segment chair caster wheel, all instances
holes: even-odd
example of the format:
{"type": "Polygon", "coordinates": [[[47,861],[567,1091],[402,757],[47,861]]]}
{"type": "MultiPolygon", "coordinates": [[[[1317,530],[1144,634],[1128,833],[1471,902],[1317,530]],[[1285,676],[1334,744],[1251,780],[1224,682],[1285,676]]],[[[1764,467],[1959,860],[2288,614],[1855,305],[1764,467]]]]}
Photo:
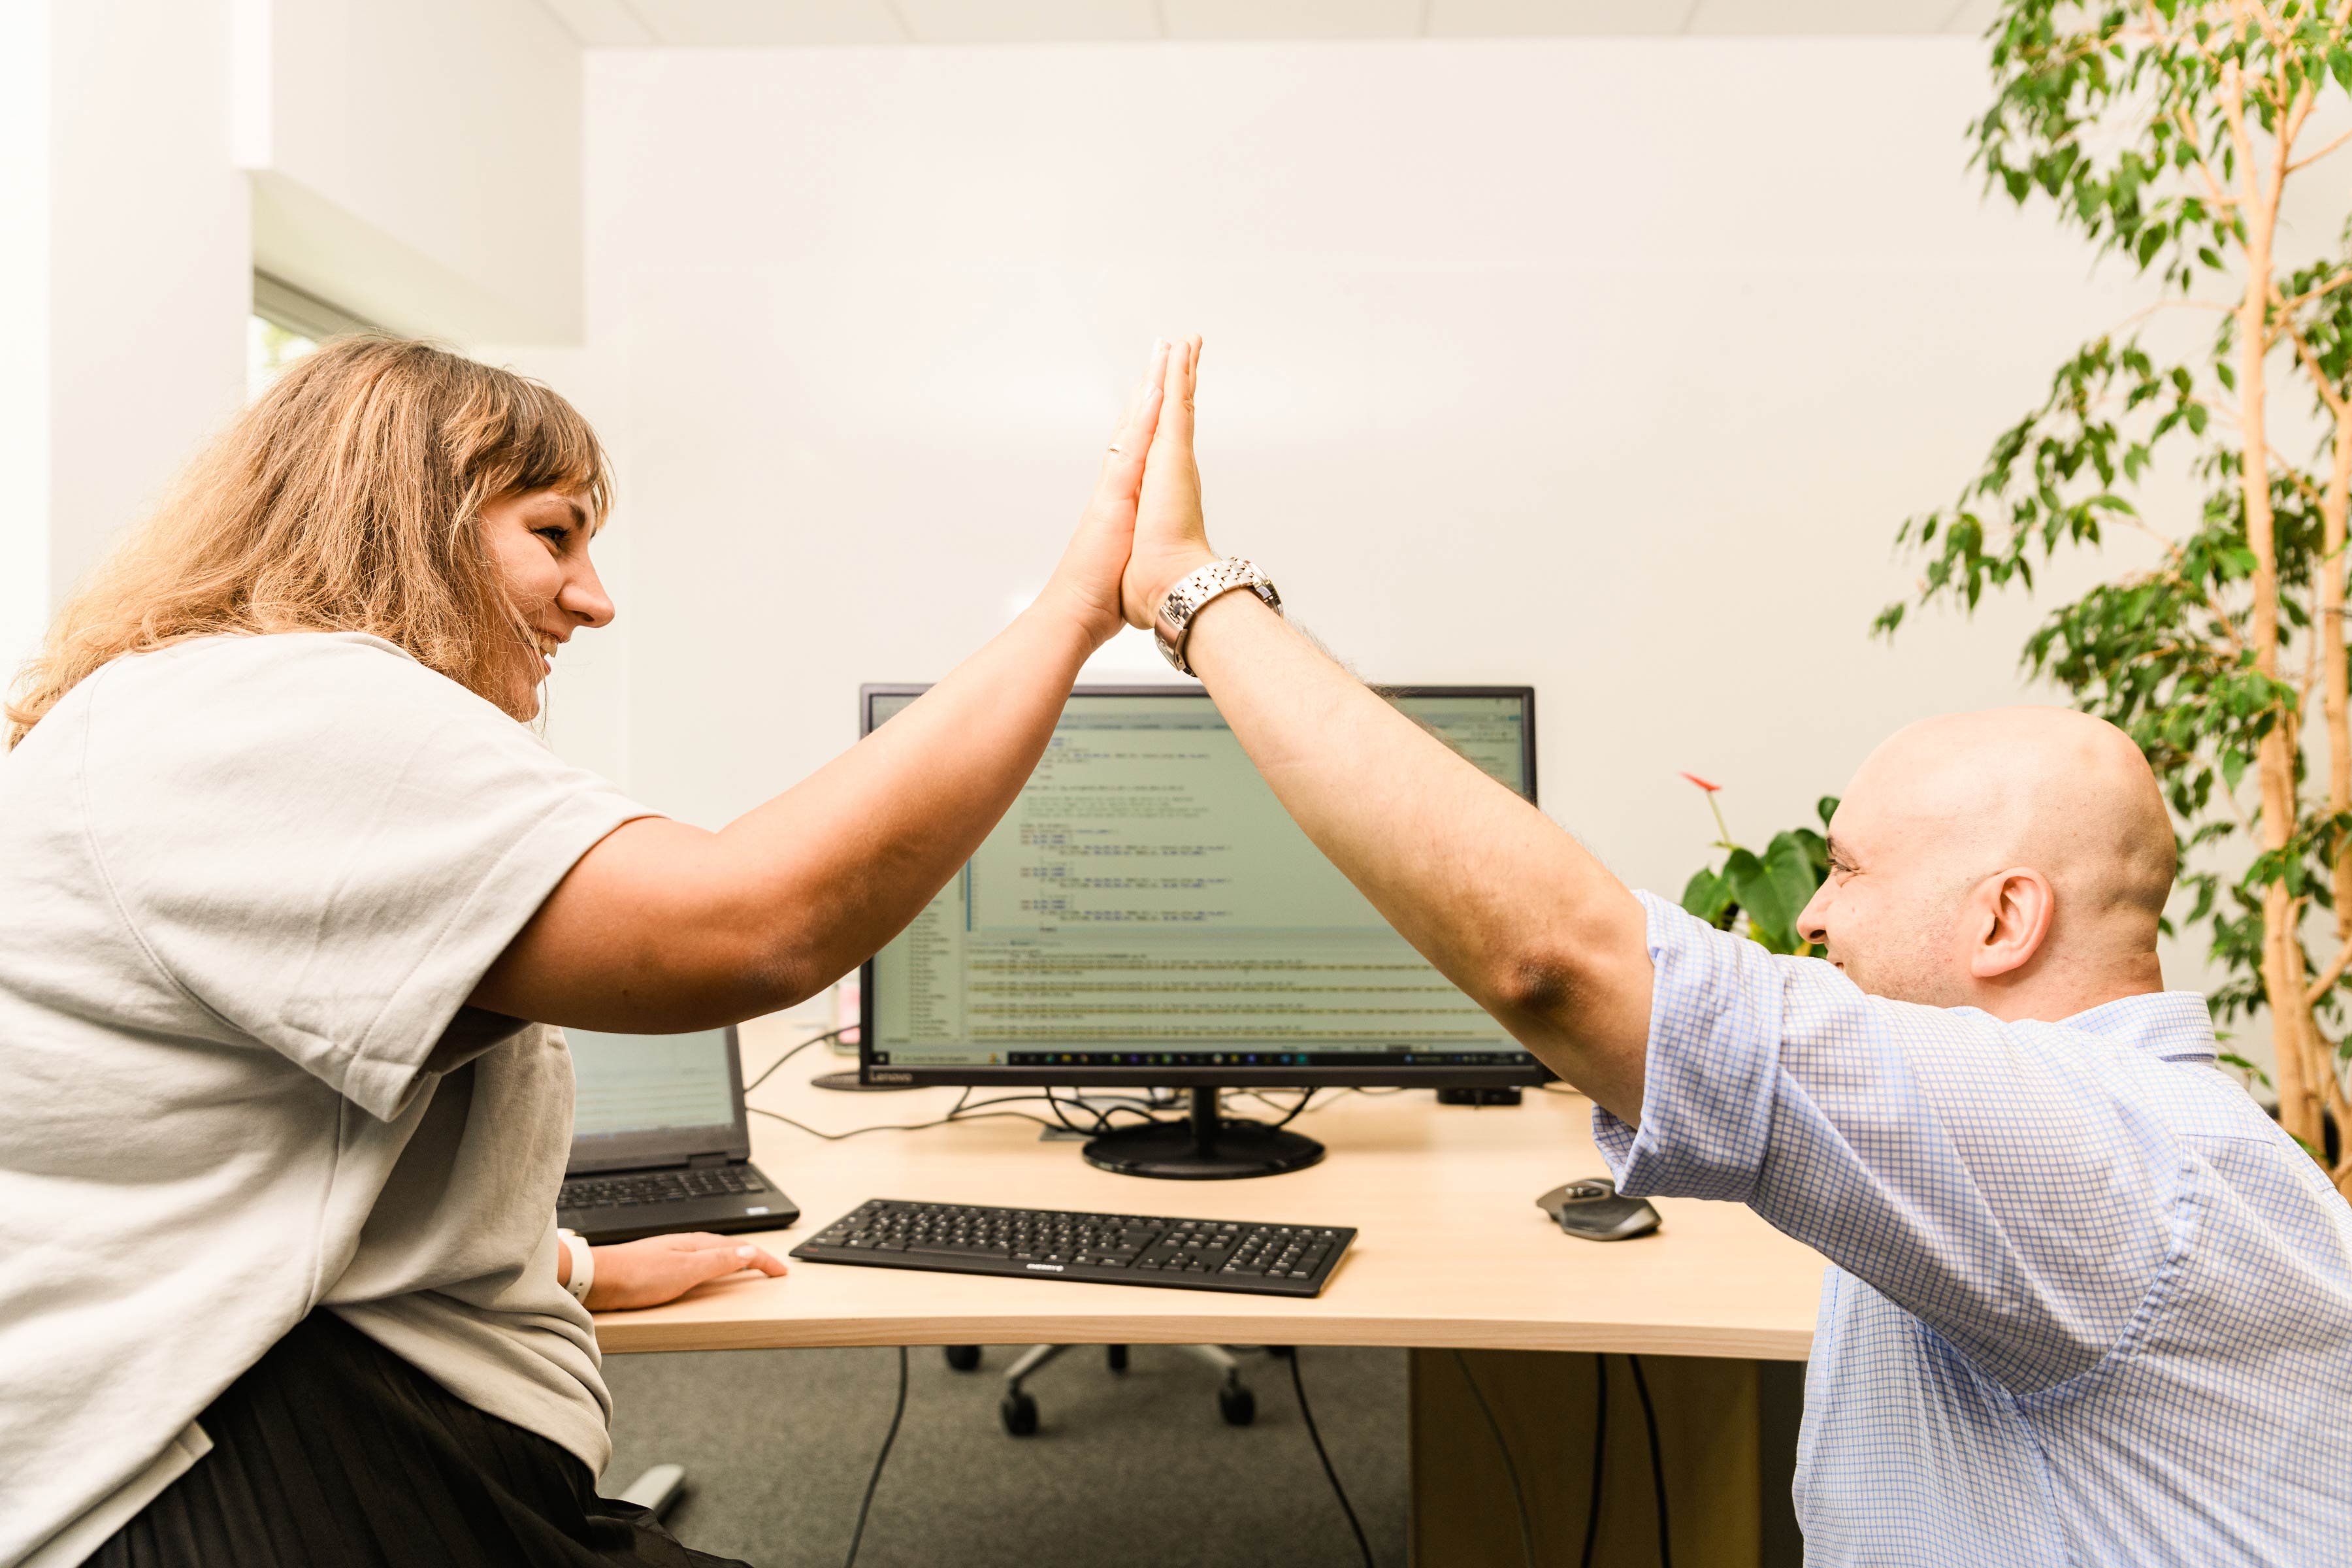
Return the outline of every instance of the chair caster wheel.
{"type": "Polygon", "coordinates": [[[980,1367],[982,1361],[981,1346],[973,1345],[948,1345],[943,1348],[945,1361],[951,1369],[960,1372],[971,1372],[980,1367]]]}
{"type": "Polygon", "coordinates": [[[1129,1347],[1120,1343],[1106,1346],[1108,1369],[1115,1373],[1125,1373],[1129,1367],[1129,1347]]]}
{"type": "Polygon", "coordinates": [[[1247,1387],[1237,1385],[1228,1385],[1220,1388],[1218,1396],[1219,1411],[1227,1424],[1237,1426],[1250,1426],[1254,1421],[1255,1411],[1255,1396],[1247,1387]]]}
{"type": "Polygon", "coordinates": [[[1025,1436],[1036,1433],[1039,1419],[1038,1407],[1034,1398],[1024,1392],[1014,1391],[1006,1393],[1000,1404],[1000,1414],[1007,1433],[1015,1436],[1025,1436]]]}

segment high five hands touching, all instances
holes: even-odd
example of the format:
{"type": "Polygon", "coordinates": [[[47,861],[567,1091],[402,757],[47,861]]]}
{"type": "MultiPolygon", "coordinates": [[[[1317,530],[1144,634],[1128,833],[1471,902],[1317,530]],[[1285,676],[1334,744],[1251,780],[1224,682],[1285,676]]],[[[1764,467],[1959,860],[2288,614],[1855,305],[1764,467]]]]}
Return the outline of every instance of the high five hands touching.
{"type": "Polygon", "coordinates": [[[1106,454],[1094,494],[1046,591],[1045,600],[1072,615],[1097,647],[1127,624],[1148,629],[1168,588],[1192,569],[1215,559],[1205,540],[1199,477],[1192,448],[1193,395],[1201,338],[1156,342],[1145,373],[1123,414],[1106,454]]]}
{"type": "Polygon", "coordinates": [[[1165,357],[1163,397],[1148,461],[1142,474],[1132,548],[1121,584],[1121,605],[1128,624],[1150,629],[1168,590],[1187,574],[1217,559],[1206,538],[1199,473],[1193,448],[1194,394],[1202,340],[1198,335],[1176,342],[1165,357]]]}

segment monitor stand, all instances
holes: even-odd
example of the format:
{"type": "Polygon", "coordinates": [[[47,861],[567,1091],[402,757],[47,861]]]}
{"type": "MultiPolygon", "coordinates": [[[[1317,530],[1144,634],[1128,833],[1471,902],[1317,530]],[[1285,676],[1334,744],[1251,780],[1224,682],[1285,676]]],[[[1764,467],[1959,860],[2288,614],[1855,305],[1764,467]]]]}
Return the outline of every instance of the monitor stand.
{"type": "Polygon", "coordinates": [[[1192,1116],[1181,1121],[1153,1121],[1117,1128],[1096,1136],[1082,1150],[1088,1163],[1118,1173],[1166,1179],[1211,1180],[1269,1175],[1307,1168],[1322,1160],[1326,1147],[1311,1138],[1258,1122],[1222,1117],[1215,1086],[1192,1087],[1192,1116]]]}

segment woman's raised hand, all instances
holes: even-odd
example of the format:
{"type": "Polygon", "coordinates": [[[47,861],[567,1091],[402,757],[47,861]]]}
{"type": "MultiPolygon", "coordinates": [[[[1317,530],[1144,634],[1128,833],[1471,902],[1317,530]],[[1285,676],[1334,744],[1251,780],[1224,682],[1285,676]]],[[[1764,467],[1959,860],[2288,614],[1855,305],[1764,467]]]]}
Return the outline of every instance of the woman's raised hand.
{"type": "Polygon", "coordinates": [[[1164,396],[1140,488],[1131,549],[1121,584],[1122,609],[1128,622],[1139,627],[1150,627],[1169,588],[1188,573],[1216,559],[1206,540],[1199,473],[1193,449],[1193,398],[1202,339],[1195,335],[1177,342],[1166,359],[1164,396]]]}
{"type": "Polygon", "coordinates": [[[1171,344],[1156,342],[1147,369],[1112,437],[1093,495],[1044,595],[1075,616],[1098,647],[1121,628],[1121,583],[1132,543],[1147,451],[1150,448],[1161,410],[1163,374],[1171,358],[1171,344]]]}

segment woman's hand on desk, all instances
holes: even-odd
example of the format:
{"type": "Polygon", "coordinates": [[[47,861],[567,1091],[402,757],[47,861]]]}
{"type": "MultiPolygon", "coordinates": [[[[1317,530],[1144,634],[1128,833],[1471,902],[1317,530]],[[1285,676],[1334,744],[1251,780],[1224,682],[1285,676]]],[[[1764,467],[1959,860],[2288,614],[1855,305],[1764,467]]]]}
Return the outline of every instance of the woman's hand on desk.
{"type": "Polygon", "coordinates": [[[650,1307],[670,1301],[702,1283],[749,1269],[777,1278],[788,1272],[785,1264],[766,1251],[731,1237],[706,1233],[682,1233],[595,1247],[593,1279],[584,1306],[597,1311],[650,1307]]]}
{"type": "Polygon", "coordinates": [[[1122,629],[1121,584],[1134,538],[1139,497],[1161,406],[1162,378],[1171,358],[1169,344],[1157,342],[1143,377],[1135,391],[1106,452],[1096,489],[1078,526],[1040,601],[1072,615],[1097,647],[1122,629]]]}

